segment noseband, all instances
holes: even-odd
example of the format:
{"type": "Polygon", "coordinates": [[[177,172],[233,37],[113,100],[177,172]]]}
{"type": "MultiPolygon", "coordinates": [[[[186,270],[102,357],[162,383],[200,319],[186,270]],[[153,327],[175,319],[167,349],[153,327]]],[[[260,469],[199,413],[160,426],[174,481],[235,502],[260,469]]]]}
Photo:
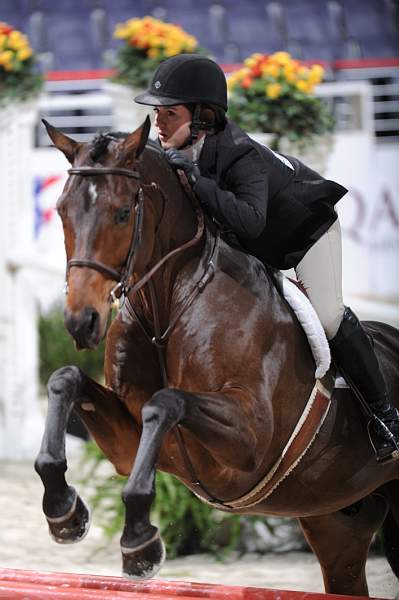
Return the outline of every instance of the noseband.
{"type": "Polygon", "coordinates": [[[71,267],[84,267],[96,270],[107,277],[117,282],[110,292],[110,301],[114,302],[122,296],[126,296],[130,292],[136,292],[147,283],[158,269],[170,258],[176,254],[196,244],[202,237],[204,230],[204,217],[202,211],[197,211],[198,224],[196,234],[192,239],[171,251],[165,256],[133,286],[127,285],[133,273],[138,249],[141,243],[143,226],[144,199],[143,186],[148,185],[154,189],[158,189],[164,198],[165,196],[162,190],[154,181],[150,184],[142,184],[140,180],[140,172],[133,170],[116,167],[84,167],[74,167],[68,170],[68,174],[84,176],[111,175],[119,175],[138,180],[139,186],[135,200],[134,209],[136,213],[135,223],[127,258],[121,272],[99,261],[88,258],[78,259],[73,258],[67,261],[65,291],[68,292],[68,277],[71,267]]]}

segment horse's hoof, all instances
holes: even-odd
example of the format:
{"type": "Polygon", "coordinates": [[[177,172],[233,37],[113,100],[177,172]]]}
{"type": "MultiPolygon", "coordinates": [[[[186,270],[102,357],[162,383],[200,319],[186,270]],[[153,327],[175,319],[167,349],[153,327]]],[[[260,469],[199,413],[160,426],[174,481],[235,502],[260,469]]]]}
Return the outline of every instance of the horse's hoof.
{"type": "Polygon", "coordinates": [[[59,544],[71,544],[81,541],[88,533],[90,525],[91,517],[89,509],[75,491],[75,497],[71,508],[65,515],[58,517],[45,517],[48,523],[50,536],[59,544]]]}
{"type": "Polygon", "coordinates": [[[152,577],[159,571],[163,564],[166,556],[165,547],[158,530],[157,530],[154,536],[146,542],[134,548],[128,548],[121,546],[122,556],[123,575],[133,579],[148,579],[152,577]]]}

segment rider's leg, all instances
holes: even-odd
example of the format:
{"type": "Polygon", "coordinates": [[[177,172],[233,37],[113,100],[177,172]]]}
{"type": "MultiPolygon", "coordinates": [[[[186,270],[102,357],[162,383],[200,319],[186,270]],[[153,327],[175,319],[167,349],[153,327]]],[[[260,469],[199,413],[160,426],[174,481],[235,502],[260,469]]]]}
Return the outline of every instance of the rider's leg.
{"type": "Polygon", "coordinates": [[[342,293],[342,250],[340,226],[338,218],[327,232],[314,244],[296,268],[297,279],[305,289],[310,300],[318,315],[329,340],[333,339],[339,329],[345,310],[342,293]]]}
{"type": "MultiPolygon", "coordinates": [[[[338,218],[328,231],[316,242],[296,268],[297,278],[304,287],[320,319],[330,343],[333,358],[351,386],[377,417],[383,421],[399,443],[399,412],[390,405],[385,383],[372,344],[356,316],[349,307],[345,307],[342,298],[342,255],[340,226],[338,218]]],[[[390,457],[395,449],[394,442],[384,444],[381,437],[381,447],[377,448],[377,459],[384,460],[390,457]]]]}

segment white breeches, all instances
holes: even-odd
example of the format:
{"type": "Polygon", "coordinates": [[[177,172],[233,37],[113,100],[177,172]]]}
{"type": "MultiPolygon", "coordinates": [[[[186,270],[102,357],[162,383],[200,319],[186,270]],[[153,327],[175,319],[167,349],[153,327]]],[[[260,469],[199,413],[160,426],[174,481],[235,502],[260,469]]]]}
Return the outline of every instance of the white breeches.
{"type": "Polygon", "coordinates": [[[328,339],[331,340],[336,334],[341,323],[345,307],[343,303],[342,290],[342,253],[341,230],[338,218],[330,228],[310,249],[295,269],[297,279],[305,289],[311,302],[319,317],[328,339]]]}

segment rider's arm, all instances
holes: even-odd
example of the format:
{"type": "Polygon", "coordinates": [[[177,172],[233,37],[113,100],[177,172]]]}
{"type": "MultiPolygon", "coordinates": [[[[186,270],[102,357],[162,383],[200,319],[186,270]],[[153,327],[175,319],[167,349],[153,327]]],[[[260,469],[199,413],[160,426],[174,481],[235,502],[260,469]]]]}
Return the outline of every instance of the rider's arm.
{"type": "Polygon", "coordinates": [[[231,228],[241,238],[256,238],[261,234],[266,224],[267,201],[268,195],[268,179],[264,164],[255,149],[251,149],[233,162],[223,175],[223,179],[226,189],[222,189],[214,180],[203,176],[199,176],[194,186],[194,190],[204,208],[221,223],[231,228]]]}

